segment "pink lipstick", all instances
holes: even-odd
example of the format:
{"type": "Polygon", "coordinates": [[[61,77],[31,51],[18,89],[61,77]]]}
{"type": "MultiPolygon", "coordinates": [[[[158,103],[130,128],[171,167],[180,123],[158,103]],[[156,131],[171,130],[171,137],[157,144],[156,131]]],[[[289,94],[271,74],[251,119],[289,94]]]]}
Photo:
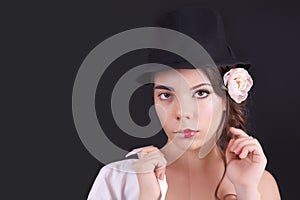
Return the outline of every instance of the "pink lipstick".
{"type": "Polygon", "coordinates": [[[177,131],[176,133],[184,134],[183,135],[183,137],[186,138],[190,138],[197,134],[199,131],[197,130],[188,129],[184,129],[184,130],[177,131]]]}

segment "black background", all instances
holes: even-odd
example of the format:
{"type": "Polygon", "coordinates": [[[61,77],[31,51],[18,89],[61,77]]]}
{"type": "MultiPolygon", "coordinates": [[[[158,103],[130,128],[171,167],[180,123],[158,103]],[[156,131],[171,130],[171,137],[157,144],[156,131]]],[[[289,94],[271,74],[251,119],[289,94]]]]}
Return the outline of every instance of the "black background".
{"type": "MultiPolygon", "coordinates": [[[[115,34],[128,29],[151,25],[154,17],[166,8],[183,3],[217,7],[223,17],[228,41],[237,56],[250,60],[253,66],[250,70],[255,82],[253,90],[250,122],[254,136],[261,141],[268,159],[267,168],[277,180],[283,199],[296,199],[298,193],[299,167],[297,163],[300,143],[298,115],[300,95],[299,96],[300,17],[299,6],[296,1],[220,1],[207,0],[203,1],[172,0],[166,1],[114,1],[75,1],[47,2],[12,2],[1,6],[1,49],[2,114],[4,118],[1,123],[4,127],[1,134],[2,154],[1,169],[4,174],[1,178],[2,185],[1,199],[86,199],[91,186],[102,164],[89,153],[79,139],[73,120],[72,111],[72,90],[76,74],[81,64],[90,51],[105,39],[115,34]]],[[[131,56],[133,64],[137,62],[131,56]]]]}

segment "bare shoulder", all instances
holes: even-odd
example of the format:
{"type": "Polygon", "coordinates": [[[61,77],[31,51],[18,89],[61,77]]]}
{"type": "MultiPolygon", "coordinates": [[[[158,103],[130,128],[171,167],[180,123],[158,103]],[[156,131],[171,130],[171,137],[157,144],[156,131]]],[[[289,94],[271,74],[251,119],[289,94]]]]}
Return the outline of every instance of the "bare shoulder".
{"type": "Polygon", "coordinates": [[[266,170],[265,170],[263,174],[262,178],[259,185],[259,190],[261,194],[261,199],[266,199],[279,200],[281,199],[279,190],[278,185],[276,180],[272,174],[266,170]]]}

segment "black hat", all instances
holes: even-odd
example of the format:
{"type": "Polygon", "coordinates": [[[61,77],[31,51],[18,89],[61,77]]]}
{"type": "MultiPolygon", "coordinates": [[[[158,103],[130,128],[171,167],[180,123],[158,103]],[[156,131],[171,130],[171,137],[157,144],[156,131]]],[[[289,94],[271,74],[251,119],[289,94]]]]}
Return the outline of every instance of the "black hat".
{"type": "MultiPolygon", "coordinates": [[[[207,7],[191,6],[186,6],[171,10],[161,15],[156,22],[156,26],[159,27],[171,29],[187,35],[197,41],[207,52],[215,63],[215,66],[229,66],[236,65],[239,67],[249,68],[251,63],[237,59],[226,40],[223,22],[221,16],[216,9],[207,7]]],[[[174,54],[156,50],[153,50],[148,57],[148,62],[153,63],[159,63],[164,64],[176,69],[189,68],[196,68],[202,66],[193,66],[188,62],[179,56],[174,54]]],[[[188,45],[181,44],[182,49],[188,49],[188,45]]]]}

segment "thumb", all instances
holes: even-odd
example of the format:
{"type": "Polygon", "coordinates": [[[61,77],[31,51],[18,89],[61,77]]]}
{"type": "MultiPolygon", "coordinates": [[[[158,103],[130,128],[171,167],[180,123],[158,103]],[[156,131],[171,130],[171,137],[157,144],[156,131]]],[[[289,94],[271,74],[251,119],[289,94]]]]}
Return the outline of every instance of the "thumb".
{"type": "Polygon", "coordinates": [[[154,172],[155,172],[156,177],[162,180],[164,179],[164,177],[166,169],[167,162],[163,154],[160,152],[157,162],[154,172]]]}
{"type": "Polygon", "coordinates": [[[165,167],[163,168],[159,168],[154,171],[155,172],[155,176],[161,180],[165,179],[164,178],[165,172],[165,167]]]}

